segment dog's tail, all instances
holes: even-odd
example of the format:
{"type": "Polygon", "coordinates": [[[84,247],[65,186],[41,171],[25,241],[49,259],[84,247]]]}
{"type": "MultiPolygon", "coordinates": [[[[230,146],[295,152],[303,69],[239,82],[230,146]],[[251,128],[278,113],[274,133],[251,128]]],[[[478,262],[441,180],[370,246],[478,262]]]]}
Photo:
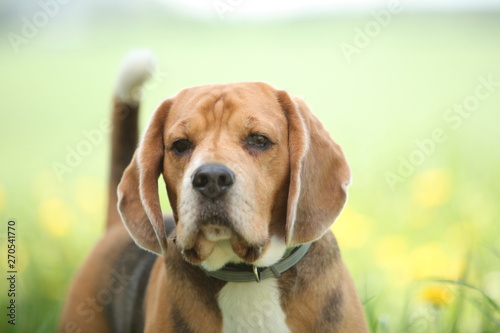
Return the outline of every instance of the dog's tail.
{"type": "Polygon", "coordinates": [[[138,122],[139,106],[141,94],[145,81],[153,75],[156,69],[156,63],[152,53],[144,50],[137,50],[129,53],[125,58],[119,71],[118,79],[114,95],[112,115],[111,146],[111,157],[109,181],[108,206],[107,213],[107,229],[116,224],[120,224],[121,220],[117,208],[117,187],[121,179],[123,172],[130,162],[136,148],[138,140],[138,122]]]}

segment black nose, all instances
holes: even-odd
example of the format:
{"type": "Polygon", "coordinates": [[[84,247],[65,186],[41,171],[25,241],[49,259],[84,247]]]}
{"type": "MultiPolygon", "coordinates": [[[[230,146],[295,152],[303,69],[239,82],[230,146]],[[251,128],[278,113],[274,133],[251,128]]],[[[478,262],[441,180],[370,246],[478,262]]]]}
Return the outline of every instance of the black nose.
{"type": "Polygon", "coordinates": [[[194,188],[206,197],[212,199],[216,198],[226,192],[234,183],[234,173],[226,167],[221,165],[205,165],[198,168],[194,173],[192,177],[192,184],[194,188]]]}

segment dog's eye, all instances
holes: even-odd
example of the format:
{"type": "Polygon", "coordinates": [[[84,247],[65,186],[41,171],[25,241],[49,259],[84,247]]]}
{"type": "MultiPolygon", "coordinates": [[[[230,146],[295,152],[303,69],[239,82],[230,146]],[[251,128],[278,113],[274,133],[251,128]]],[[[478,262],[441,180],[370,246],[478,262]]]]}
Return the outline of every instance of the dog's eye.
{"type": "Polygon", "coordinates": [[[251,134],[247,137],[246,142],[249,147],[256,148],[261,150],[265,150],[270,147],[273,143],[270,140],[270,139],[263,135],[254,133],[252,134],[251,134]]]}
{"type": "Polygon", "coordinates": [[[177,155],[182,155],[188,152],[193,146],[193,145],[189,140],[185,139],[180,139],[173,142],[172,149],[177,155]]]}

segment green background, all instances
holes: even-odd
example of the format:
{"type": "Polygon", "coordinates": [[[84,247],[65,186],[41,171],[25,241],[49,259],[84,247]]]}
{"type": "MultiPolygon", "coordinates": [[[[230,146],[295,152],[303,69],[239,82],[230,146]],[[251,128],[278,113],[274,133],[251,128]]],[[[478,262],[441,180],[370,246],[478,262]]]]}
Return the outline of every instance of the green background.
{"type": "MultiPolygon", "coordinates": [[[[413,14],[404,12],[395,16],[348,60],[340,49],[344,42],[353,45],[359,31],[375,21],[373,15],[330,15],[264,22],[234,22],[230,20],[197,20],[184,14],[164,13],[109,18],[82,25],[52,21],[14,52],[7,37],[9,30],[19,33],[20,21],[11,28],[3,28],[0,43],[0,218],[0,255],[6,252],[6,230],[9,217],[17,221],[18,290],[17,326],[7,327],[3,309],[0,313],[1,332],[53,332],[72,276],[104,230],[109,148],[107,137],[90,145],[90,150],[71,171],[58,176],[53,163],[65,163],[69,150],[79,148],[87,139],[85,133],[96,129],[108,118],[118,66],[129,49],[148,48],[156,54],[160,69],[144,93],[141,117],[142,129],[160,101],[187,86],[238,81],[264,81],[304,98],[344,150],[354,174],[346,210],[333,227],[363,303],[372,332],[500,332],[500,232],[499,213],[500,184],[497,178],[500,170],[500,15],[483,13],[413,14]],[[487,97],[462,117],[456,129],[446,117],[455,104],[472,100],[482,78],[498,82],[487,97]],[[400,177],[393,187],[387,179],[389,172],[400,177]],[[441,131],[443,140],[431,142],[435,130],[441,131]],[[413,164],[409,170],[403,170],[407,163],[413,164]]],[[[6,307],[5,258],[1,258],[0,310],[6,307]]]]}

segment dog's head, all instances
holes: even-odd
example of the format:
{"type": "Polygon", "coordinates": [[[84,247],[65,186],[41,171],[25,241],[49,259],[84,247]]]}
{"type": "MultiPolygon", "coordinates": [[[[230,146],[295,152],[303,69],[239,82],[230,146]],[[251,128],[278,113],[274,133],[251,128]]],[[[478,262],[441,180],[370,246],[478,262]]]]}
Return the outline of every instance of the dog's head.
{"type": "Polygon", "coordinates": [[[177,242],[187,260],[211,270],[219,269],[228,262],[242,261],[266,267],[279,260],[288,247],[316,240],[325,233],[339,214],[346,200],[346,188],[350,180],[350,171],[340,147],[331,139],[326,131],[302,100],[290,97],[286,92],[277,90],[264,83],[237,83],[226,85],[212,85],[185,89],[176,96],[163,102],[155,112],[131,163],[125,171],[119,187],[119,209],[125,225],[138,245],[155,253],[164,254],[167,244],[158,195],[158,178],[162,173],[176,224],[177,242]]]}

